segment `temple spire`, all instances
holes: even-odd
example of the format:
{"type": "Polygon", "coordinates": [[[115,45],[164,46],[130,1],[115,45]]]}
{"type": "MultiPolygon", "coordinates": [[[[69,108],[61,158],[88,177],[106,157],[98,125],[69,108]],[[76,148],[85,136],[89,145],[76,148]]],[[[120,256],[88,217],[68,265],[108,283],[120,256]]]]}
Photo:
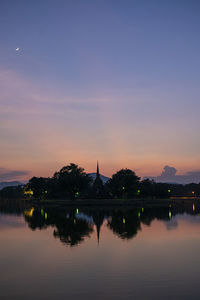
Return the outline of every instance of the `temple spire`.
{"type": "Polygon", "coordinates": [[[99,177],[100,176],[99,169],[99,164],[97,160],[97,168],[96,177],[99,177]]]}
{"type": "Polygon", "coordinates": [[[99,164],[97,160],[97,164],[96,177],[93,183],[92,192],[93,197],[101,199],[105,198],[104,197],[104,193],[105,195],[104,191],[103,180],[102,182],[101,176],[99,170],[99,164]]]}

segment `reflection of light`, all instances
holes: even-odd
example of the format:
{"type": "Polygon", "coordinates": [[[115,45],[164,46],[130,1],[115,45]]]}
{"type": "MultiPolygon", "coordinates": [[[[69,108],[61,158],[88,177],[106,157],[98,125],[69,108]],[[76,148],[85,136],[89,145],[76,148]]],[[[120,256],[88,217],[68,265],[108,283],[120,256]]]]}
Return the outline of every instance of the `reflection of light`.
{"type": "Polygon", "coordinates": [[[43,217],[44,213],[44,210],[42,208],[41,210],[41,214],[43,217]]]}
{"type": "Polygon", "coordinates": [[[74,219],[74,224],[76,224],[76,219],[74,219]]]}
{"type": "Polygon", "coordinates": [[[193,202],[193,211],[195,211],[195,204],[193,202]]]}
{"type": "Polygon", "coordinates": [[[170,210],[169,212],[169,218],[173,217],[172,216],[172,214],[170,210]]]}
{"type": "Polygon", "coordinates": [[[141,214],[142,213],[138,212],[138,216],[140,219],[141,214]]]}
{"type": "Polygon", "coordinates": [[[144,212],[144,208],[142,208],[142,212],[144,212]]]}
{"type": "Polygon", "coordinates": [[[45,211],[45,220],[47,220],[47,213],[45,211]]]}
{"type": "Polygon", "coordinates": [[[76,211],[77,215],[79,213],[79,209],[77,207],[76,211]]]}
{"type": "Polygon", "coordinates": [[[123,224],[125,224],[125,218],[123,218],[123,224]]]}
{"type": "Polygon", "coordinates": [[[29,209],[31,210],[26,210],[24,211],[24,215],[28,217],[32,217],[34,210],[34,208],[29,209]]]}

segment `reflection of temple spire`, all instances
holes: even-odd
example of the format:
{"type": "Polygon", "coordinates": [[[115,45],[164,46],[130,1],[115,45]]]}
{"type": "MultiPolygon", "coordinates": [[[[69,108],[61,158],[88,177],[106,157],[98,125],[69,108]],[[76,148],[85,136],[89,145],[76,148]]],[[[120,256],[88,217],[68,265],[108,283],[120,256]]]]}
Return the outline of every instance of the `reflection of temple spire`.
{"type": "Polygon", "coordinates": [[[96,224],[97,238],[98,245],[99,245],[100,237],[100,231],[101,225],[100,224],[96,224]]]}
{"type": "Polygon", "coordinates": [[[97,242],[99,246],[100,238],[100,230],[104,220],[104,214],[100,212],[96,213],[98,212],[94,212],[92,215],[93,219],[93,221],[96,227],[97,237],[97,242]]]}

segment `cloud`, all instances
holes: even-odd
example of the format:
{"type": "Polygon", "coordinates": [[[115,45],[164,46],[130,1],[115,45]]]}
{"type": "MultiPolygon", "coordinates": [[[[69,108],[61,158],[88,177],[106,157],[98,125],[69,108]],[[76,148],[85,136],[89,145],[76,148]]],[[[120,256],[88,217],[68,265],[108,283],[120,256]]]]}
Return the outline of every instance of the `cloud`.
{"type": "Polygon", "coordinates": [[[182,175],[176,175],[177,171],[176,168],[166,165],[163,169],[163,171],[160,176],[155,177],[151,177],[151,179],[153,179],[157,182],[163,182],[184,184],[193,183],[200,183],[200,171],[189,171],[182,175]]]}
{"type": "Polygon", "coordinates": [[[169,177],[170,178],[176,176],[176,174],[177,170],[173,167],[167,166],[165,166],[162,173],[161,173],[160,177],[163,177],[165,179],[169,177]]]}
{"type": "Polygon", "coordinates": [[[19,179],[23,179],[23,177],[28,175],[29,173],[29,171],[23,170],[10,170],[3,168],[0,167],[0,181],[7,181],[19,179]]]}

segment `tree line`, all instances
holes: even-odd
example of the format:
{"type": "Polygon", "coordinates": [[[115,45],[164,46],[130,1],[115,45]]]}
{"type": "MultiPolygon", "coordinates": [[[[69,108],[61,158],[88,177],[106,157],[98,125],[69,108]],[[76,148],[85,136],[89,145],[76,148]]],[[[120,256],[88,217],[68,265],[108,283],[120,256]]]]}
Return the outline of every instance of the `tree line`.
{"type": "Polygon", "coordinates": [[[186,185],[163,183],[157,183],[153,180],[147,179],[140,180],[142,179],[136,175],[134,171],[126,168],[118,171],[104,184],[102,182],[100,178],[93,179],[85,172],[83,168],[73,163],[72,163],[62,168],[51,177],[46,178],[42,177],[32,177],[24,187],[8,187],[1,190],[0,195],[2,197],[21,197],[25,195],[38,200],[43,199],[91,199],[99,198],[110,199],[120,198],[120,199],[143,198],[167,198],[173,196],[200,196],[200,183],[198,184],[191,183],[186,185]]]}

